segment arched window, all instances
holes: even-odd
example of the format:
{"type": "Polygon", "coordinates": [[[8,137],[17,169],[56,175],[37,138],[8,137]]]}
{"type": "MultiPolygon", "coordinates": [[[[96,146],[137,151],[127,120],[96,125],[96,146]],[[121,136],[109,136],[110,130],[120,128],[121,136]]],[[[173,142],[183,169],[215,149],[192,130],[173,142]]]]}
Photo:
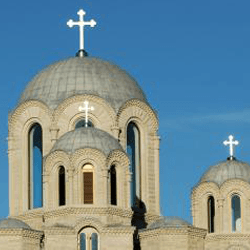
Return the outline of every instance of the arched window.
{"type": "Polygon", "coordinates": [[[232,217],[232,232],[241,232],[241,201],[239,196],[237,195],[233,195],[231,201],[232,217]]]}
{"type": "Polygon", "coordinates": [[[116,170],[115,165],[112,165],[110,169],[110,200],[112,205],[117,205],[117,181],[116,170]]]}
{"type": "Polygon", "coordinates": [[[208,199],[207,205],[208,211],[208,231],[209,233],[213,233],[214,231],[214,224],[215,210],[215,206],[214,197],[212,196],[211,195],[208,199]]]}
{"type": "Polygon", "coordinates": [[[83,166],[83,203],[86,204],[93,204],[94,199],[93,188],[93,166],[91,164],[87,164],[83,166]]]}
{"type": "Polygon", "coordinates": [[[80,232],[79,237],[79,242],[80,250],[98,250],[99,248],[99,244],[98,235],[95,229],[88,227],[90,228],[85,228],[80,232]]]}
{"type": "Polygon", "coordinates": [[[28,135],[29,155],[29,176],[28,180],[29,180],[28,186],[29,192],[29,209],[42,207],[43,206],[42,185],[42,178],[43,174],[42,163],[42,130],[41,126],[37,123],[31,127],[31,128],[28,135]]]}
{"type": "MultiPolygon", "coordinates": [[[[82,120],[77,121],[75,125],[75,129],[83,127],[86,127],[86,123],[85,119],[80,119],[82,120]]],[[[91,120],[88,120],[87,127],[94,127],[94,126],[91,120]]]]}
{"type": "Polygon", "coordinates": [[[141,179],[140,158],[140,135],[139,130],[135,123],[131,121],[128,125],[127,130],[127,152],[129,156],[131,165],[130,166],[132,175],[131,188],[131,205],[134,206],[138,205],[138,201],[140,201],[141,195],[141,179]]]}
{"type": "Polygon", "coordinates": [[[59,206],[65,205],[66,203],[66,187],[65,183],[66,185],[65,174],[65,168],[62,166],[59,167],[58,176],[58,192],[59,202],[59,206]]]}

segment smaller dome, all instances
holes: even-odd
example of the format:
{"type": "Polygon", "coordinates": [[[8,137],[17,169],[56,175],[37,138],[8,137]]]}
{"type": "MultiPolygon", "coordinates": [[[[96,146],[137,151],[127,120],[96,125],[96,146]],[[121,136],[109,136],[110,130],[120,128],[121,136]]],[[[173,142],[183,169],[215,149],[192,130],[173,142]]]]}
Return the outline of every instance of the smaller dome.
{"type": "Polygon", "coordinates": [[[172,216],[163,216],[165,217],[161,217],[157,220],[151,223],[147,228],[148,229],[166,228],[181,228],[191,226],[191,224],[184,220],[178,217],[172,216]]]}
{"type": "Polygon", "coordinates": [[[50,152],[50,153],[59,150],[65,151],[66,153],[71,154],[75,152],[76,150],[86,148],[90,148],[97,149],[101,151],[107,156],[114,150],[120,150],[124,151],[118,140],[106,132],[92,127],[82,127],[66,133],[65,133],[62,137],[58,139],[50,152]]]}
{"type": "Polygon", "coordinates": [[[213,182],[220,186],[221,185],[226,181],[230,179],[241,179],[249,183],[250,183],[250,165],[246,163],[239,161],[235,159],[232,160],[228,159],[228,160],[221,162],[214,166],[209,167],[209,168],[204,174],[201,178],[199,183],[206,182],[213,182]]]}
{"type": "Polygon", "coordinates": [[[30,226],[24,222],[20,220],[12,218],[6,218],[8,219],[4,219],[0,220],[0,228],[3,229],[18,228],[27,229],[31,230],[30,226]]]}

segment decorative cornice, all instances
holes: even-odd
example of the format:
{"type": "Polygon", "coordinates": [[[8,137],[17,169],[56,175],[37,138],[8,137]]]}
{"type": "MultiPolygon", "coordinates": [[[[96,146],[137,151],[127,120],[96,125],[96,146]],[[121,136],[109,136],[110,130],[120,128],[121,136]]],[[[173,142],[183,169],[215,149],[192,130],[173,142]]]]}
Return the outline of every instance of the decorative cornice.
{"type": "Polygon", "coordinates": [[[78,214],[85,215],[98,215],[102,216],[109,215],[113,215],[127,218],[131,218],[133,214],[132,210],[128,209],[124,209],[111,207],[65,207],[67,208],[52,210],[53,211],[48,211],[44,213],[45,219],[48,219],[54,217],[64,216],[69,215],[80,215],[78,214]]]}
{"type": "Polygon", "coordinates": [[[152,237],[159,237],[160,235],[167,236],[178,236],[182,235],[183,236],[192,237],[205,238],[206,234],[207,234],[207,230],[202,229],[190,226],[186,226],[188,227],[176,228],[177,227],[169,228],[164,228],[150,229],[146,229],[139,232],[139,238],[142,239],[152,237]]]}
{"type": "Polygon", "coordinates": [[[1,228],[0,231],[0,237],[3,236],[19,236],[24,237],[37,239],[41,239],[43,235],[43,233],[44,232],[30,229],[15,228],[11,228],[5,229],[1,228]]]}
{"type": "Polygon", "coordinates": [[[70,229],[71,228],[52,226],[50,227],[48,227],[44,229],[44,232],[46,236],[49,235],[75,235],[75,231],[74,228],[70,229]]]}
{"type": "Polygon", "coordinates": [[[208,241],[225,240],[231,240],[229,241],[238,240],[248,240],[249,242],[250,238],[250,234],[242,233],[234,233],[224,234],[210,233],[212,234],[207,234],[206,239],[204,240],[208,241]]]}

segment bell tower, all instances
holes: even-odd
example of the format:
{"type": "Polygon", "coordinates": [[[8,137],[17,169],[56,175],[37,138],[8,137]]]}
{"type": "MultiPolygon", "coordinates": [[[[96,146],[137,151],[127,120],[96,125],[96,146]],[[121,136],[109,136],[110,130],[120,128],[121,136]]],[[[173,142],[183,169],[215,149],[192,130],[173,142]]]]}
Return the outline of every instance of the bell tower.
{"type": "Polygon", "coordinates": [[[69,26],[80,25],[80,50],[76,57],[57,62],[49,66],[36,75],[28,84],[21,97],[17,106],[9,116],[9,155],[10,217],[26,222],[32,229],[43,231],[47,244],[46,249],[55,249],[67,246],[67,249],[86,249],[82,246],[95,245],[107,250],[108,241],[112,240],[114,235],[119,235],[117,241],[112,243],[110,249],[132,249],[133,245],[136,240],[136,228],[143,228],[151,221],[159,216],[159,152],[158,121],[157,115],[151,107],[138,83],[126,72],[115,65],[103,60],[87,56],[83,46],[83,35],[84,25],[96,25],[94,20],[87,22],[83,21],[84,12],[79,10],[80,22],[68,21],[69,26]],[[119,239],[125,244],[120,246],[119,239]]]}
{"type": "Polygon", "coordinates": [[[199,182],[192,191],[192,208],[193,222],[194,226],[207,229],[208,233],[206,237],[206,249],[217,249],[218,247],[221,249],[234,249],[233,247],[237,247],[236,249],[249,249],[249,241],[246,240],[250,232],[248,220],[250,213],[248,208],[250,195],[250,166],[246,163],[237,160],[234,153],[234,147],[240,143],[230,134],[229,140],[224,141],[224,145],[229,147],[229,156],[226,161],[222,161],[215,165],[208,168],[208,169],[201,178],[199,182]]]}

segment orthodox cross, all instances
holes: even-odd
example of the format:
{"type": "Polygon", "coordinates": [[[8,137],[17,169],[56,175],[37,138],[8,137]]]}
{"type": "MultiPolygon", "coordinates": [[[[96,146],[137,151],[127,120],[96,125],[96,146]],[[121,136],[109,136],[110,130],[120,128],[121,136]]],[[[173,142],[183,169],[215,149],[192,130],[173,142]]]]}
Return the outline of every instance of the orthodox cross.
{"type": "Polygon", "coordinates": [[[224,141],[223,143],[226,147],[227,146],[229,145],[230,155],[230,160],[234,159],[234,146],[238,145],[239,143],[240,142],[236,140],[232,140],[235,138],[231,135],[230,134],[229,139],[228,141],[224,141]]]}
{"type": "Polygon", "coordinates": [[[85,127],[88,127],[88,111],[90,110],[94,110],[94,107],[90,106],[92,107],[89,107],[89,103],[88,101],[84,101],[84,105],[85,105],[84,107],[80,106],[79,109],[80,113],[81,111],[85,111],[85,127]]]}
{"type": "Polygon", "coordinates": [[[76,22],[71,19],[67,22],[67,25],[71,28],[76,25],[80,26],[79,27],[80,35],[80,48],[79,53],[80,57],[83,57],[84,53],[84,27],[87,25],[94,27],[96,24],[95,20],[91,19],[90,21],[84,21],[84,15],[87,13],[84,10],[80,9],[77,13],[79,16],[79,20],[80,21],[76,22]]]}

